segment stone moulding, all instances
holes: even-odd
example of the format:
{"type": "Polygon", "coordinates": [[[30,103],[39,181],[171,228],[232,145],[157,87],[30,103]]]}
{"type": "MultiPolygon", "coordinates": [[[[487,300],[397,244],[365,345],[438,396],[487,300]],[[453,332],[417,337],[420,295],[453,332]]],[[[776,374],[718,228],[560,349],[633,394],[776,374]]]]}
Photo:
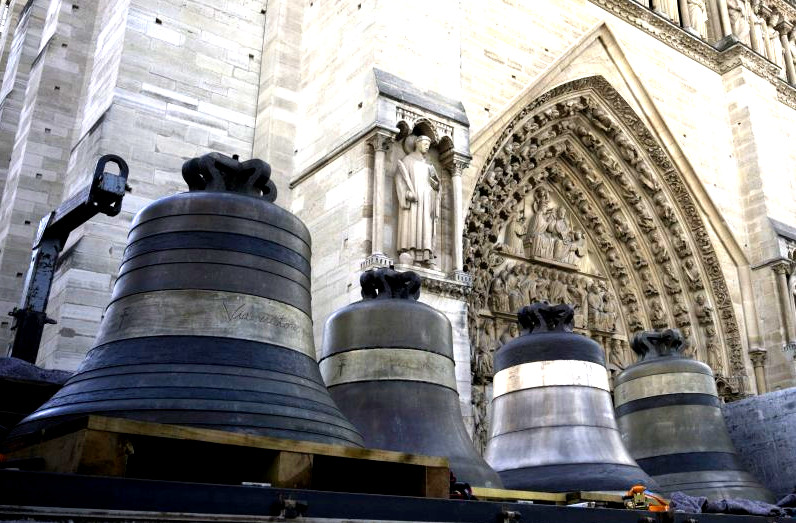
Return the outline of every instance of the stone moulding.
{"type": "MultiPolygon", "coordinates": [[[[776,87],[778,100],[796,110],[796,88],[778,76],[780,67],[764,58],[742,43],[738,41],[721,51],[691,34],[647,8],[631,0],[589,0],[594,4],[651,35],[660,41],[719,74],[723,74],[737,67],[742,66],[770,82],[776,87]]],[[[784,12],[793,13],[796,19],[796,7],[783,0],[774,0],[773,3],[784,12]]]]}
{"type": "MultiPolygon", "coordinates": [[[[706,273],[721,330],[728,353],[730,381],[732,388],[743,394],[748,385],[740,332],[735,316],[733,305],[720,263],[711,241],[709,234],[688,187],[666,151],[661,146],[645,124],[622,97],[603,77],[595,76],[572,81],[556,87],[539,97],[521,110],[507,123],[488,154],[480,170],[476,187],[484,185],[487,176],[509,140],[526,119],[531,115],[544,111],[545,106],[558,102],[566,102],[568,98],[576,98],[584,93],[593,93],[600,101],[608,106],[622,128],[627,129],[652,162],[684,219],[684,225],[698,250],[699,257],[706,273]]],[[[500,222],[499,209],[492,207],[486,220],[493,224],[500,222]]],[[[472,308],[479,299],[480,287],[476,285],[470,297],[472,308]]],[[[477,255],[483,257],[497,256],[488,246],[484,251],[479,246],[477,255]]],[[[478,193],[476,189],[471,205],[475,206],[478,193]]],[[[472,257],[476,252],[473,245],[468,245],[472,257]]],[[[471,324],[471,339],[475,333],[471,324]]]]}

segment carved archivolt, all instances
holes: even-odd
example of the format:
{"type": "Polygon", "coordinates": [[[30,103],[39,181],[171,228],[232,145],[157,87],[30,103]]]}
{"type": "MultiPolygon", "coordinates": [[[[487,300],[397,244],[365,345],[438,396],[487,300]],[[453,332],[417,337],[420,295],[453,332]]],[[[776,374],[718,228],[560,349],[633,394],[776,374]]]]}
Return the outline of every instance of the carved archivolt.
{"type": "Polygon", "coordinates": [[[603,344],[609,363],[620,369],[628,363],[627,340],[636,330],[678,326],[689,341],[691,354],[710,364],[723,383],[730,383],[732,393],[744,392],[746,373],[739,330],[721,267],[693,198],[674,164],[633,110],[602,77],[589,77],[557,87],[521,110],[501,133],[479,174],[465,225],[465,262],[474,280],[469,298],[474,386],[483,388],[491,381],[491,353],[511,337],[518,305],[542,299],[576,305],[576,328],[603,344]]]}

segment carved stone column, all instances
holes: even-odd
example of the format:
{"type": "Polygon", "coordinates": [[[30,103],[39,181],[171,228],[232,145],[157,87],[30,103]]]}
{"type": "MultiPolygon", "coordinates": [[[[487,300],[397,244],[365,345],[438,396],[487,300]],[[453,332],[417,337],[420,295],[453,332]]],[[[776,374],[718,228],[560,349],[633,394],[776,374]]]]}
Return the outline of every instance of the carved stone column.
{"type": "Polygon", "coordinates": [[[721,23],[722,32],[723,36],[728,36],[733,34],[732,25],[726,0],[717,0],[717,5],[721,23]]]}
{"type": "Polygon", "coordinates": [[[767,381],[765,370],[765,367],[767,359],[767,350],[760,348],[750,352],[749,355],[753,365],[756,380],[757,394],[764,394],[768,392],[767,381]]]}
{"type": "Polygon", "coordinates": [[[680,14],[681,16],[681,27],[694,35],[699,36],[698,32],[693,29],[690,18],[690,13],[689,0],[678,0],[680,14]]]}
{"type": "Polygon", "coordinates": [[[792,308],[790,302],[791,298],[787,278],[791,268],[791,262],[783,260],[772,265],[772,268],[776,275],[777,281],[777,286],[780,302],[780,307],[786,334],[785,344],[789,348],[796,345],[796,325],[791,312],[792,308]]]}
{"type": "Polygon", "coordinates": [[[759,15],[762,27],[762,36],[764,43],[766,54],[768,58],[771,62],[778,63],[774,47],[770,37],[770,31],[767,20],[772,16],[772,10],[767,6],[761,3],[759,7],[759,15]]]}
{"type": "Polygon", "coordinates": [[[366,258],[362,265],[363,270],[375,267],[388,267],[394,262],[384,254],[384,198],[385,176],[385,163],[386,153],[394,139],[390,132],[383,131],[377,131],[366,141],[372,149],[374,154],[372,184],[372,216],[371,255],[366,258]]]}
{"type": "Polygon", "coordinates": [[[463,283],[469,284],[471,281],[470,275],[463,271],[463,219],[464,219],[462,207],[462,182],[461,178],[463,170],[469,166],[469,159],[459,155],[455,155],[453,161],[453,168],[450,173],[452,182],[453,230],[454,268],[451,274],[452,278],[463,283]]]}
{"type": "Polygon", "coordinates": [[[794,62],[788,38],[788,33],[793,29],[793,25],[787,21],[783,20],[776,25],[775,29],[779,34],[784,54],[787,77],[789,83],[796,85],[796,69],[794,66],[794,62]]]}

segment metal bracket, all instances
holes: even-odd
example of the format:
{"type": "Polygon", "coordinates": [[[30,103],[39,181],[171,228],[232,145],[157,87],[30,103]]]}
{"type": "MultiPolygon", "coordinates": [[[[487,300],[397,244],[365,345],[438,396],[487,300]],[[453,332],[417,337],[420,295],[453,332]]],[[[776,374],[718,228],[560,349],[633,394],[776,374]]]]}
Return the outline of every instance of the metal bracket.
{"type": "Polygon", "coordinates": [[[8,355],[35,364],[43,330],[45,324],[56,324],[55,320],[47,317],[46,310],[51,286],[60,253],[72,231],[99,213],[114,217],[121,212],[122,200],[126,192],[131,190],[127,183],[129,168],[120,156],[109,154],[101,157],[97,162],[91,183],[41,219],[32,247],[31,262],[26,276],[20,305],[7,314],[14,318],[11,328],[15,335],[9,345],[8,355]],[[119,174],[106,172],[106,167],[110,162],[119,168],[119,174]]]}

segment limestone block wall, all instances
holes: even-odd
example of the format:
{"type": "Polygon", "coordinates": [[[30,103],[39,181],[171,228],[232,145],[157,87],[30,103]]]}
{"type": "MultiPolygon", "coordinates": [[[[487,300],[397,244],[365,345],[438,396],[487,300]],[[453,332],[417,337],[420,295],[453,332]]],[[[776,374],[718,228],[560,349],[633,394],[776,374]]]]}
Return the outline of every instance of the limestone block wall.
{"type": "Polygon", "coordinates": [[[729,433],[734,444],[745,467],[779,498],[791,493],[796,485],[796,444],[792,435],[796,428],[796,389],[787,389],[723,405],[722,409],[729,433]]]}

